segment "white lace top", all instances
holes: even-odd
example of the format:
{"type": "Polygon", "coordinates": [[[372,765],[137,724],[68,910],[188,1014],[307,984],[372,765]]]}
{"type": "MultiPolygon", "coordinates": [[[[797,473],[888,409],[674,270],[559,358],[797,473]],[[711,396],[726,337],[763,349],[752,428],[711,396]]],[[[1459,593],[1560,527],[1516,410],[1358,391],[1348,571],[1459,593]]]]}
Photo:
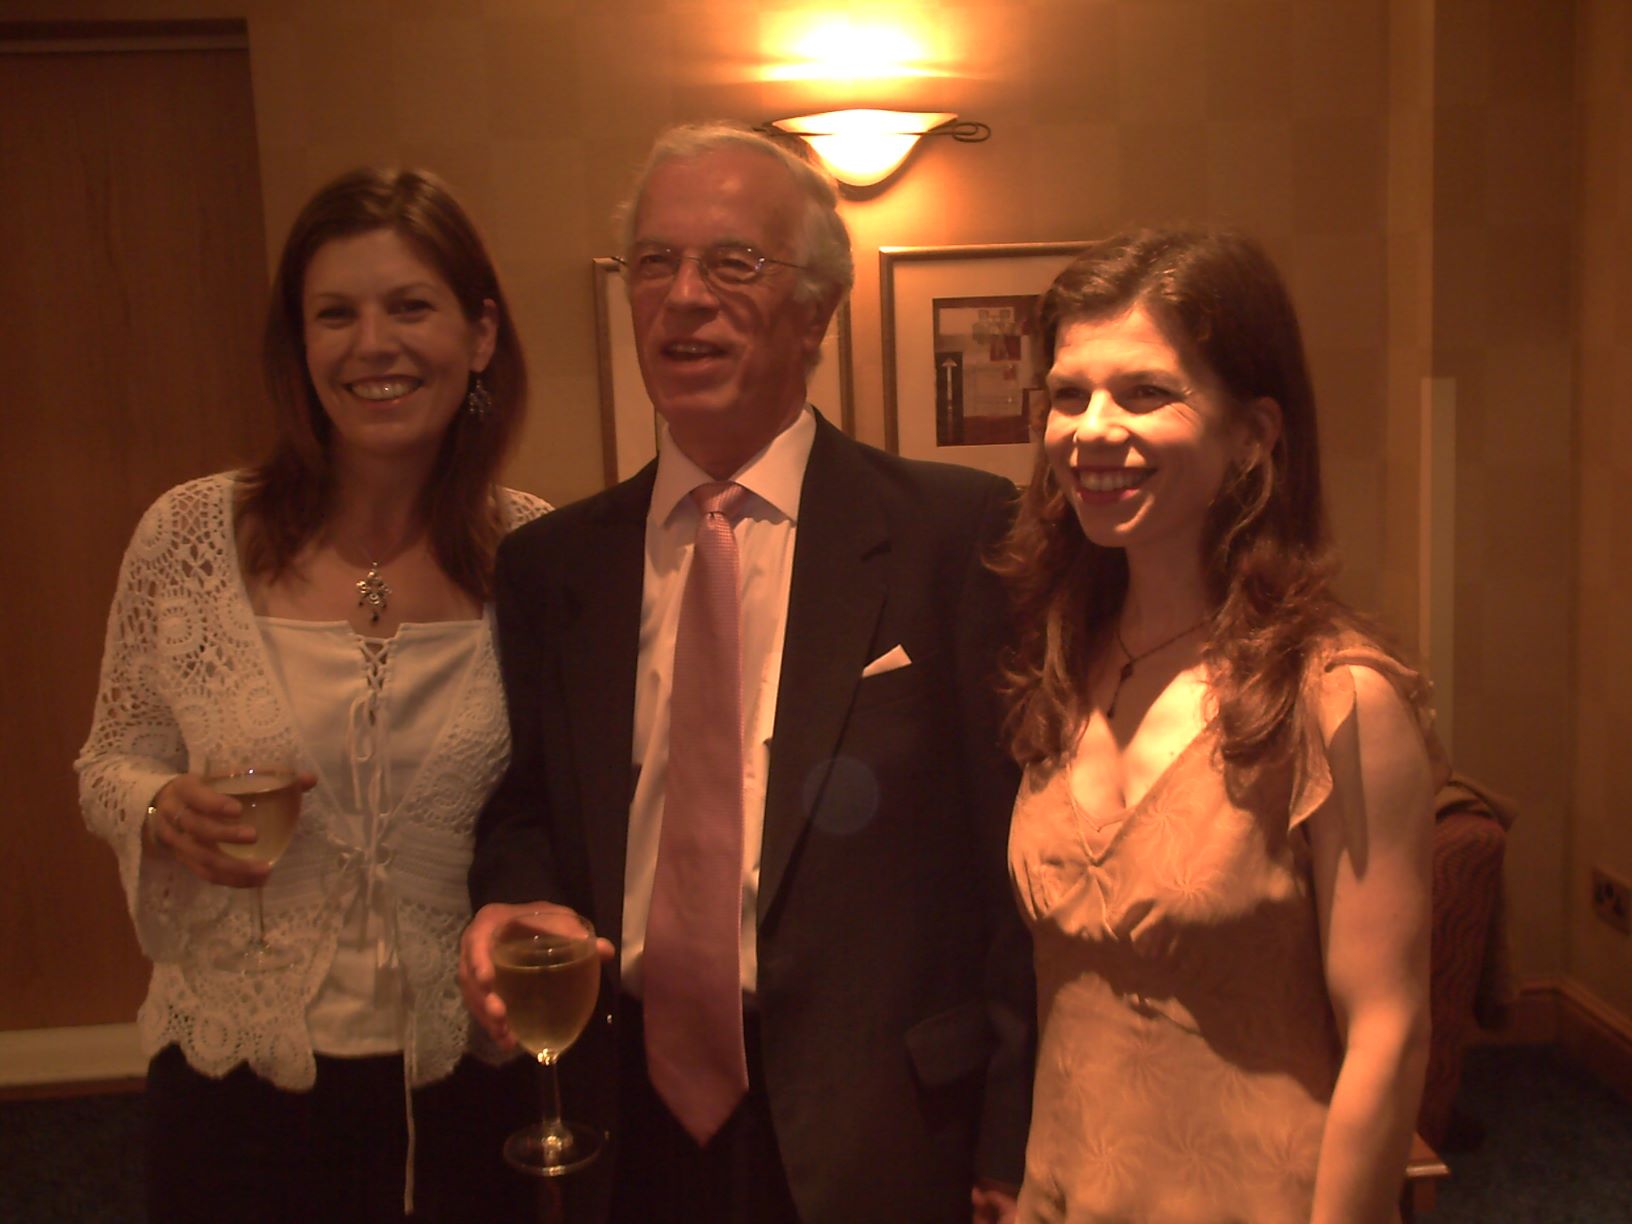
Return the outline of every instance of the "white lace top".
{"type": "MultiPolygon", "coordinates": [[[[409,1083],[424,1084],[447,1074],[465,1049],[470,1028],[455,982],[458,935],[469,913],[465,884],[475,818],[509,758],[508,730],[492,633],[485,631],[422,762],[370,836],[359,840],[340,789],[350,784],[322,766],[337,753],[306,742],[263,641],[240,574],[233,531],[233,476],[221,473],[180,485],[160,497],[142,518],[125,555],[109,620],[94,722],[76,765],[86,825],[113,845],[138,940],[155,965],[137,1025],[149,1055],[174,1042],[197,1070],[219,1076],[240,1062],[286,1090],[310,1088],[316,1075],[306,1011],[330,974],[345,915],[360,894],[389,912],[405,1002],[404,1054],[409,1083]],[[321,780],[305,797],[294,839],[269,878],[264,895],[268,939],[298,952],[295,965],[253,981],[212,969],[206,949],[218,939],[247,943],[249,914],[243,891],[207,884],[165,856],[143,852],[141,831],[147,805],[164,782],[225,744],[294,755],[321,780]]],[[[504,489],[501,500],[512,528],[549,509],[532,496],[504,489]]]]}
{"type": "MultiPolygon", "coordinates": [[[[261,616],[256,618],[299,736],[311,752],[317,775],[337,802],[331,835],[376,868],[397,798],[408,793],[459,698],[489,631],[485,619],[402,624],[394,638],[362,637],[347,624],[261,616]]],[[[373,886],[382,873],[370,868],[361,887],[352,888],[330,970],[306,1014],[314,1051],[335,1056],[375,1055],[402,1050],[407,1016],[397,944],[394,889],[373,886]]]]}

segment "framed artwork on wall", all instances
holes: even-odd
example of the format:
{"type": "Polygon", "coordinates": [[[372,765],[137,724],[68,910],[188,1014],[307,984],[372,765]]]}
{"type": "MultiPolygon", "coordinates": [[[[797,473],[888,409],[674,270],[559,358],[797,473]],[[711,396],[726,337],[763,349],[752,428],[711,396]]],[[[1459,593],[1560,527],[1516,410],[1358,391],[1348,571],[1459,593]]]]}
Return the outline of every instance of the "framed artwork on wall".
{"type": "Polygon", "coordinates": [[[880,266],[886,449],[903,456],[957,463],[994,472],[1024,485],[1030,478],[1033,455],[1029,423],[1042,390],[1035,370],[1034,301],[1084,243],[1074,242],[880,248],[880,266]]]}
{"type": "MultiPolygon", "coordinates": [[[[658,422],[641,377],[625,285],[615,258],[598,256],[593,262],[599,393],[603,446],[604,479],[608,487],[633,475],[657,454],[658,422]]],[[[822,346],[821,359],[810,377],[808,400],[850,435],[854,435],[849,301],[838,309],[822,346]]]]}

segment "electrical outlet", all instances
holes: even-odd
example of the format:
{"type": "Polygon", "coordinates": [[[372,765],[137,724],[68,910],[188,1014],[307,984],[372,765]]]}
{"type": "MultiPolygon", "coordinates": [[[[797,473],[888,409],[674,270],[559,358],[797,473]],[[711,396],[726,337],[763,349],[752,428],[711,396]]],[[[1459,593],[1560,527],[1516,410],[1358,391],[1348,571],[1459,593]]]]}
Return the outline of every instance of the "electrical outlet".
{"type": "Polygon", "coordinates": [[[1591,874],[1593,910],[1600,919],[1623,934],[1632,934],[1632,890],[1626,882],[1601,869],[1594,868],[1591,874]]]}

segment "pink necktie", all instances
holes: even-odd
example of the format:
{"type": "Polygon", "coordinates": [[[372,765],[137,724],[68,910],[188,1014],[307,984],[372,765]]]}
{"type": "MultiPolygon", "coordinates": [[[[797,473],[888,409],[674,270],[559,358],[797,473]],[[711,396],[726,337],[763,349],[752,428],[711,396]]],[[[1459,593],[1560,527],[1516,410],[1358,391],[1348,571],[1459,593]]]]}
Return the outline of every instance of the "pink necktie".
{"type": "Polygon", "coordinates": [[[702,514],[681,607],[673,667],[668,768],[659,846],[644,950],[645,1047],[652,1086],[699,1144],[706,1144],[726,1120],[748,1088],[743,1036],[740,952],[743,854],[741,652],[738,601],[738,555],[731,525],[747,490],[730,482],[703,484],[691,493],[702,514]]]}

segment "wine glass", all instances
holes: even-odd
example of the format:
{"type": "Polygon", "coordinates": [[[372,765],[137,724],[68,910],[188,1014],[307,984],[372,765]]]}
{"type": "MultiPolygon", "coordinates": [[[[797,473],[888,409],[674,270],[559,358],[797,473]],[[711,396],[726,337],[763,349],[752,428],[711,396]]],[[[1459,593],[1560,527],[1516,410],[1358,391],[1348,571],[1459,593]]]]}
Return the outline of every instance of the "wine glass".
{"type": "Polygon", "coordinates": [[[495,990],[506,1006],[509,1028],[519,1044],[543,1066],[541,1122],[514,1132],[505,1142],[502,1155],[512,1167],[534,1176],[555,1177],[580,1169],[598,1157],[605,1136],[591,1127],[562,1120],[556,1061],[580,1036],[595,1009],[600,983],[600,959],[591,923],[570,910],[539,907],[518,912],[495,933],[491,947],[495,990]]]}
{"type": "MultiPolygon", "coordinates": [[[[211,754],[205,761],[204,781],[216,791],[236,799],[242,808],[239,820],[255,830],[258,840],[249,843],[219,841],[218,848],[235,859],[274,865],[290,843],[300,811],[301,794],[293,761],[284,755],[230,751],[211,754]]],[[[258,973],[290,966],[295,958],[287,948],[278,948],[265,940],[262,886],[253,887],[253,940],[247,948],[231,948],[214,958],[215,967],[238,973],[258,973]]]]}

